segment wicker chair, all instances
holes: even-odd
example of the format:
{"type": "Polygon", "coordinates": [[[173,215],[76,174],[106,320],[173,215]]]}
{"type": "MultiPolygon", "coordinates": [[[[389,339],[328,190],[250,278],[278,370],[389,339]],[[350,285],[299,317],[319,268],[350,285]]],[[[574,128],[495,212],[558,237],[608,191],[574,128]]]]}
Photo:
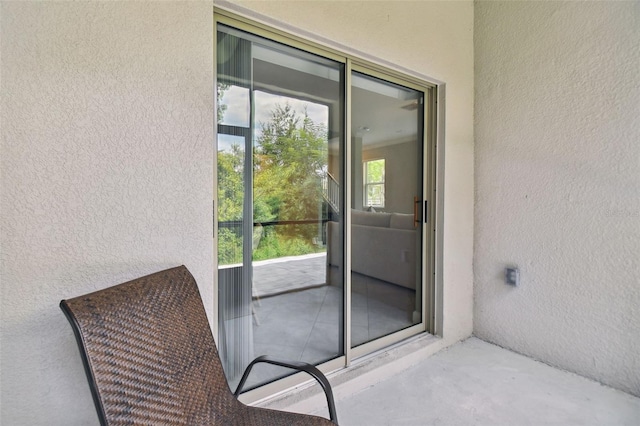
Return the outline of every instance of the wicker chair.
{"type": "Polygon", "coordinates": [[[61,301],[60,306],[72,325],[80,350],[101,425],[305,425],[331,425],[337,421],[331,387],[324,375],[314,366],[298,362],[291,363],[278,361],[267,357],[260,357],[250,364],[234,395],[228,386],[195,280],[184,265],[150,275],[119,285],[72,299],[61,301]],[[252,367],[261,361],[310,373],[323,387],[328,402],[331,421],[320,417],[246,406],[237,399],[252,367]]]}

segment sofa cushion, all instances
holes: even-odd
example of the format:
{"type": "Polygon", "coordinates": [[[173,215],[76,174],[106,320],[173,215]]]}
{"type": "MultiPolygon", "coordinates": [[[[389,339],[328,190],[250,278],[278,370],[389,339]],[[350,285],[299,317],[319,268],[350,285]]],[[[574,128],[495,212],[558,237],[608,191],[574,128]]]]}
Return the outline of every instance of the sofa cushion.
{"type": "Polygon", "coordinates": [[[367,212],[356,210],[352,210],[352,224],[355,225],[371,226],[378,227],[389,227],[390,223],[391,213],[377,213],[367,212]]]}
{"type": "Polygon", "coordinates": [[[390,218],[390,222],[389,226],[390,228],[411,230],[415,229],[414,222],[414,217],[412,214],[392,213],[390,218]]]}
{"type": "Polygon", "coordinates": [[[415,290],[416,286],[416,257],[415,253],[417,233],[413,230],[396,229],[380,227],[352,225],[352,258],[351,269],[355,272],[415,290]]]}

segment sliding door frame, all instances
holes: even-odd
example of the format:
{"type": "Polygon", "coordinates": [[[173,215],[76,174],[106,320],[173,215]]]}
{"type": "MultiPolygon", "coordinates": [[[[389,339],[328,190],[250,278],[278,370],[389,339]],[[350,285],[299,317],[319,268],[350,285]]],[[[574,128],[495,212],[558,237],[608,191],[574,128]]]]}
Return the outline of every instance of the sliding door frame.
{"type": "MultiPolygon", "coordinates": [[[[426,332],[435,335],[442,335],[442,268],[442,191],[437,192],[436,188],[442,189],[443,144],[444,112],[444,83],[392,65],[378,63],[375,58],[367,59],[353,52],[347,53],[324,43],[315,42],[309,38],[296,35],[295,29],[284,30],[251,19],[226,10],[214,7],[214,61],[216,56],[218,24],[222,24],[339,62],[344,64],[345,124],[343,131],[344,156],[342,165],[344,172],[344,259],[343,277],[344,281],[344,355],[319,365],[320,370],[328,374],[347,368],[356,360],[403,340],[426,332]],[[351,344],[351,213],[350,203],[352,189],[351,104],[351,80],[352,70],[419,91],[424,92],[422,199],[427,202],[424,212],[429,220],[422,227],[422,302],[422,321],[418,324],[353,348],[351,344]]],[[[308,376],[298,373],[259,387],[240,396],[245,403],[253,403],[268,398],[309,381],[308,376]]],[[[213,167],[213,182],[214,188],[213,219],[214,254],[213,258],[215,303],[213,304],[212,331],[217,343],[219,339],[218,301],[217,210],[217,167],[213,167]]],[[[216,148],[214,150],[214,166],[218,161],[216,148]]],[[[214,75],[214,91],[217,86],[217,71],[214,75]]],[[[214,114],[214,125],[217,133],[217,115],[214,114]]]]}

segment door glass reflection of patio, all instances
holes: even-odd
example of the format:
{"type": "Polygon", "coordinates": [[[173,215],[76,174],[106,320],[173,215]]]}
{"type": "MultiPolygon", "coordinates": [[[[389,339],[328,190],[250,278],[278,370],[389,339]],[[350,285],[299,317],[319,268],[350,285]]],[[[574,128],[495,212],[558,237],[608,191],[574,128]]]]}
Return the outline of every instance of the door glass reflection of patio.
{"type": "Polygon", "coordinates": [[[258,298],[276,295],[289,292],[302,290],[325,285],[326,267],[326,252],[306,255],[284,257],[273,259],[253,262],[253,287],[252,292],[254,298],[258,298]]]}
{"type": "MultiPolygon", "coordinates": [[[[342,335],[343,287],[326,283],[327,268],[325,252],[309,255],[288,257],[253,262],[252,316],[253,350],[255,356],[266,354],[290,360],[300,360],[312,363],[320,363],[336,357],[343,353],[340,346],[342,335]]],[[[411,315],[415,304],[415,292],[399,286],[356,273],[352,274],[352,344],[357,345],[412,325],[411,315]]],[[[285,375],[290,372],[277,366],[258,364],[252,375],[249,385],[257,385],[285,375]]]]}

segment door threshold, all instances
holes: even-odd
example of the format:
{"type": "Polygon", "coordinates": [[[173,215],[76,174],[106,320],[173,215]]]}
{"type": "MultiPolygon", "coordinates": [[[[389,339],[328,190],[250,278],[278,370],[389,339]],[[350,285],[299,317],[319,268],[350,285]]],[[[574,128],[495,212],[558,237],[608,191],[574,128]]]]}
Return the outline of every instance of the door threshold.
{"type": "MultiPolygon", "coordinates": [[[[334,396],[336,400],[355,394],[386,379],[391,377],[429,357],[444,348],[442,338],[426,333],[422,333],[367,355],[354,360],[349,367],[339,369],[327,375],[333,389],[334,396]]],[[[326,408],[326,400],[320,387],[313,382],[309,382],[305,385],[293,387],[284,391],[252,403],[251,405],[267,408],[302,413],[323,413],[326,408]]]]}

